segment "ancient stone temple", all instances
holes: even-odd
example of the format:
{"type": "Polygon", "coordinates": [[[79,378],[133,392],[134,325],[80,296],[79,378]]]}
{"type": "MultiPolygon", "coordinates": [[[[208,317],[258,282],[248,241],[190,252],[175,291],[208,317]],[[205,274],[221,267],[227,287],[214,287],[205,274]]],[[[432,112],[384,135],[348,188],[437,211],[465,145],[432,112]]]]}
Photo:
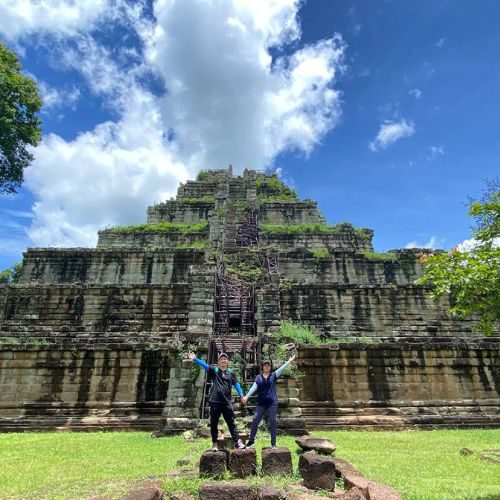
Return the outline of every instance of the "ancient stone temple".
{"type": "Polygon", "coordinates": [[[206,380],[185,357],[190,348],[213,364],[220,350],[228,352],[244,384],[252,382],[263,354],[279,359],[291,340],[282,331],[283,323],[308,325],[322,343],[298,345],[298,371],[279,383],[281,430],[303,432],[304,422],[308,427],[437,426],[500,425],[499,330],[489,339],[474,333],[474,321],[457,320],[447,314],[449,303],[433,301],[427,288],[413,283],[422,273],[421,257],[427,250],[397,250],[384,254],[374,253],[371,230],[346,224],[328,225],[313,200],[301,200],[276,177],[252,170],[235,177],[230,170],[201,171],[197,180],[180,185],[175,199],[148,208],[146,224],[101,230],[96,248],[35,248],[26,250],[19,283],[0,287],[0,431],[53,428],[92,429],[149,429],[167,433],[195,427],[206,415],[206,380]]]}

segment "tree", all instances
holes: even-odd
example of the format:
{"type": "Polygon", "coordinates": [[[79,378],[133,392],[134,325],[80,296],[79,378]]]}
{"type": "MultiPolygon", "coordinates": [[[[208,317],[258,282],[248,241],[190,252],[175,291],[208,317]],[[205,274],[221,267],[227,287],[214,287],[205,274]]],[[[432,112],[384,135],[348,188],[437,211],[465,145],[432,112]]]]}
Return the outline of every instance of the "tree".
{"type": "Polygon", "coordinates": [[[32,79],[21,74],[21,66],[16,55],[0,42],[0,192],[13,193],[22,184],[24,169],[33,161],[33,155],[28,151],[27,146],[37,146],[41,139],[41,123],[37,115],[41,107],[42,102],[35,83],[32,79]]]}
{"type": "Polygon", "coordinates": [[[490,183],[489,189],[481,201],[470,201],[468,214],[476,219],[476,226],[473,230],[473,243],[468,251],[456,248],[447,253],[442,253],[431,256],[423,257],[424,267],[424,276],[417,281],[418,284],[434,284],[432,295],[438,299],[449,293],[451,300],[450,313],[461,318],[472,317],[478,317],[478,328],[487,335],[491,335],[496,323],[500,321],[500,192],[498,188],[498,183],[490,183]]]}
{"type": "Polygon", "coordinates": [[[0,271],[0,285],[5,284],[13,284],[17,283],[20,277],[22,269],[22,263],[15,263],[11,268],[0,271]]]}

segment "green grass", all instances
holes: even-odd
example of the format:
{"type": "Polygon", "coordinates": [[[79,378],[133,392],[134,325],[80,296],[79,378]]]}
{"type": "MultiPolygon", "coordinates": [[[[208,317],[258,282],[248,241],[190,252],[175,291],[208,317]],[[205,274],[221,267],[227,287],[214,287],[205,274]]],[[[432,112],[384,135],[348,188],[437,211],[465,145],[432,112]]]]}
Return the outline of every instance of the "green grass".
{"type": "Polygon", "coordinates": [[[367,260],[378,261],[393,261],[397,260],[397,255],[394,253],[388,253],[366,252],[362,252],[362,254],[367,260]]]}
{"type": "Polygon", "coordinates": [[[206,230],[208,226],[208,221],[204,220],[197,223],[191,224],[164,222],[147,224],[143,224],[127,226],[117,226],[107,229],[107,231],[119,233],[124,232],[141,232],[160,233],[169,232],[183,234],[187,234],[199,232],[206,230]]]}
{"type": "MultiPolygon", "coordinates": [[[[153,440],[146,432],[112,432],[108,433],[28,433],[0,434],[0,498],[83,498],[101,494],[117,498],[133,488],[136,483],[160,476],[165,490],[171,492],[184,490],[196,493],[201,480],[195,477],[181,478],[167,478],[165,474],[176,469],[176,460],[188,458],[191,462],[190,470],[195,471],[200,454],[210,445],[208,440],[187,441],[181,436],[153,440]]],[[[314,434],[331,438],[337,445],[336,456],[348,460],[369,478],[392,486],[402,493],[406,500],[500,498],[499,465],[480,461],[480,452],[485,449],[500,448],[500,430],[440,430],[435,431],[374,432],[339,431],[335,432],[318,432],[314,434]],[[462,447],[472,448],[474,455],[462,456],[458,453],[462,447]]],[[[265,483],[283,487],[300,479],[296,476],[270,478],[255,478],[250,481],[255,485],[265,483]]],[[[295,469],[299,460],[293,436],[278,437],[278,444],[290,447],[295,469]]],[[[257,456],[260,457],[261,446],[269,446],[269,437],[261,432],[258,436],[257,456]]]]}

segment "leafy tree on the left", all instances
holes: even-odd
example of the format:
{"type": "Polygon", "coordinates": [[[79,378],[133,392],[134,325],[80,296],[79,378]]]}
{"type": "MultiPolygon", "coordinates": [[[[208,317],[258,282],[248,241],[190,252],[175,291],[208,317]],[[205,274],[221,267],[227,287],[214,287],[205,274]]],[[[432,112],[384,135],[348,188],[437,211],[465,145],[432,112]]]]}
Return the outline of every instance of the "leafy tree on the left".
{"type": "Polygon", "coordinates": [[[13,284],[17,283],[20,277],[22,269],[22,263],[15,263],[11,268],[0,271],[0,285],[5,284],[13,284]]]}
{"type": "Polygon", "coordinates": [[[41,139],[41,123],[37,114],[42,106],[42,101],[35,83],[31,78],[21,75],[21,66],[16,55],[0,42],[0,193],[14,193],[23,181],[24,169],[31,163],[34,157],[27,147],[38,145],[41,139]]]}

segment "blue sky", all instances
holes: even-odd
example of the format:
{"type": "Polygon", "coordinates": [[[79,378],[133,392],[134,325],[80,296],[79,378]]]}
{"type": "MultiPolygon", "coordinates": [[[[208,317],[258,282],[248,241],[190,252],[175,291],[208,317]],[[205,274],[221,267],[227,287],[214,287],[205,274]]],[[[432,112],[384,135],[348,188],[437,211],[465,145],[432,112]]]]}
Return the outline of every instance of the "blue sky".
{"type": "Polygon", "coordinates": [[[194,177],[199,168],[243,167],[278,169],[282,178],[295,186],[301,197],[317,199],[329,222],[347,221],[374,229],[376,251],[411,246],[450,248],[470,237],[470,223],[464,204],[469,196],[480,197],[485,180],[498,177],[500,153],[498,122],[500,107],[500,66],[498,62],[500,3],[490,0],[474,5],[470,2],[417,0],[398,1],[192,0],[162,2],[129,2],[125,0],[51,1],[8,0],[0,5],[0,39],[19,53],[24,71],[38,80],[45,102],[42,118],[45,141],[35,151],[36,160],[26,173],[26,183],[17,195],[0,195],[0,270],[20,260],[22,251],[29,246],[94,246],[98,228],[145,221],[146,206],[174,195],[179,182],[194,177]]]}

